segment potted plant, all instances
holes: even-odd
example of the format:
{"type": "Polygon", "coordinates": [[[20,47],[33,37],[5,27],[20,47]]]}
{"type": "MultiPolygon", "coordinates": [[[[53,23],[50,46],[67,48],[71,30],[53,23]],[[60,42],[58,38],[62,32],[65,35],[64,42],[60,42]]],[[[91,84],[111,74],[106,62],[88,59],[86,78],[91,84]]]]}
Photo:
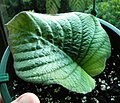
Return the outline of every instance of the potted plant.
{"type": "MultiPolygon", "coordinates": [[[[118,83],[119,75],[115,72],[120,70],[118,70],[119,66],[119,46],[115,45],[118,44],[119,44],[119,39],[120,31],[116,28],[110,24],[102,20],[99,20],[105,30],[108,34],[109,35],[112,48],[112,52],[111,56],[107,62],[105,71],[100,75],[99,75],[95,78],[97,83],[97,85],[95,89],[90,93],[86,94],[87,95],[71,92],[60,86],[56,85],[38,85],[27,83],[18,78],[15,78],[17,79],[13,81],[14,88],[16,88],[17,89],[13,90],[17,97],[17,95],[19,95],[24,92],[28,91],[32,91],[34,87],[35,90],[34,93],[38,94],[42,102],[51,102],[53,101],[57,103],[62,102],[73,102],[73,103],[78,101],[82,101],[83,103],[88,101],[95,102],[100,101],[105,102],[107,103],[108,101],[110,102],[118,99],[116,95],[119,95],[119,91],[118,86],[120,85],[118,85],[114,87],[113,83],[120,84],[118,83]],[[112,85],[114,89],[115,87],[115,91],[112,91],[112,85]],[[59,94],[63,94],[62,96],[59,94]],[[114,94],[111,93],[114,92],[114,94]],[[117,69],[112,69],[115,68],[117,69]],[[22,90],[20,89],[23,88],[22,90]],[[112,73],[112,77],[111,75],[112,73]],[[18,92],[19,91],[21,92],[18,92]]],[[[50,38],[52,37],[48,35],[48,38],[50,38]]],[[[10,49],[6,50],[9,51],[9,50],[10,49]]],[[[17,76],[15,75],[14,75],[15,77],[17,76]]],[[[8,52],[7,54],[9,54],[8,52]]]]}

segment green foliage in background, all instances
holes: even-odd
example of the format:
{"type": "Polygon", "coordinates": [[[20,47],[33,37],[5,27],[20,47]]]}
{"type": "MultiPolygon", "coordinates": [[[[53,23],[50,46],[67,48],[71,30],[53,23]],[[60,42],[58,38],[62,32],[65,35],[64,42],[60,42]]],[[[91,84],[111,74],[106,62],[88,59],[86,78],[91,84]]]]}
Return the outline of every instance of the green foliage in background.
{"type": "MultiPolygon", "coordinates": [[[[4,10],[3,10],[3,14],[6,22],[12,18],[13,16],[21,11],[26,11],[33,10],[35,12],[43,13],[54,14],[62,12],[69,12],[73,11],[82,12],[90,11],[88,12],[89,14],[92,8],[92,4],[93,0],[1,0],[0,2],[0,6],[3,8],[1,9],[6,9],[4,10]],[[4,11],[6,10],[7,11],[7,12],[4,11]]],[[[97,16],[102,19],[107,21],[115,26],[120,29],[120,0],[95,0],[97,1],[96,6],[98,13],[98,15],[97,16]]]]}
{"type": "Polygon", "coordinates": [[[20,12],[24,10],[31,10],[34,8],[31,6],[32,4],[31,0],[0,0],[0,8],[2,12],[2,14],[4,18],[5,23],[9,21],[13,16],[20,12]]]}
{"type": "Polygon", "coordinates": [[[56,14],[58,11],[61,5],[60,4],[61,0],[46,0],[46,12],[50,14],[56,14]]]}
{"type": "MultiPolygon", "coordinates": [[[[63,12],[78,11],[83,12],[87,9],[88,9],[89,6],[92,2],[92,0],[2,0],[1,4],[4,5],[5,5],[3,9],[7,9],[6,10],[8,14],[8,18],[9,16],[8,20],[5,20],[6,22],[15,15],[21,11],[25,11],[34,10],[36,12],[42,13],[55,14],[59,12],[63,12]]],[[[5,18],[5,15],[4,16],[5,18]]]]}
{"type": "Polygon", "coordinates": [[[89,6],[92,2],[92,0],[67,0],[69,5],[70,10],[72,11],[83,12],[87,9],[88,9],[89,6]]]}
{"type": "Polygon", "coordinates": [[[110,0],[106,2],[101,2],[97,3],[97,5],[98,17],[102,19],[107,21],[115,26],[120,29],[120,0],[110,0]]]}

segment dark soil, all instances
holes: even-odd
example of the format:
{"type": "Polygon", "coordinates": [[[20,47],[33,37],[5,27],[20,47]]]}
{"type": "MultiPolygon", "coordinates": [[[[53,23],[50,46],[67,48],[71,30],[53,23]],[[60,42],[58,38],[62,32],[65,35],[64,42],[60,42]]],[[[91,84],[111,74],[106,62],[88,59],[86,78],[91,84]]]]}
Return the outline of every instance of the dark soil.
{"type": "Polygon", "coordinates": [[[119,101],[120,99],[120,54],[116,53],[114,49],[115,48],[112,48],[112,52],[111,57],[107,60],[106,67],[103,73],[102,73],[96,77],[95,76],[96,83],[96,87],[91,93],[85,94],[85,95],[72,92],[58,85],[50,85],[34,84],[28,83],[20,79],[16,76],[14,76],[14,80],[13,78],[11,82],[12,88],[12,96],[13,94],[15,98],[22,94],[26,92],[31,92],[36,94],[39,98],[41,102],[42,103],[120,103],[119,101]]]}

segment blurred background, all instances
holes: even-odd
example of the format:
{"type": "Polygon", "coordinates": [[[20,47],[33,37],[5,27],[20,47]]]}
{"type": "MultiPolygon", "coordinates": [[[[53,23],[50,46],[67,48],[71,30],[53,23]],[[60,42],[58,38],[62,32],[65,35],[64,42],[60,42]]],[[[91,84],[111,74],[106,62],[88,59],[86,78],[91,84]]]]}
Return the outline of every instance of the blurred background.
{"type": "MultiPolygon", "coordinates": [[[[66,12],[74,11],[90,13],[93,5],[93,0],[0,0],[0,6],[2,10],[2,14],[4,18],[5,23],[9,21],[13,16],[21,11],[30,11],[42,13],[55,14],[55,13],[66,12]]],[[[120,0],[96,0],[96,3],[97,17],[103,19],[107,21],[115,26],[120,29],[120,0]]]]}

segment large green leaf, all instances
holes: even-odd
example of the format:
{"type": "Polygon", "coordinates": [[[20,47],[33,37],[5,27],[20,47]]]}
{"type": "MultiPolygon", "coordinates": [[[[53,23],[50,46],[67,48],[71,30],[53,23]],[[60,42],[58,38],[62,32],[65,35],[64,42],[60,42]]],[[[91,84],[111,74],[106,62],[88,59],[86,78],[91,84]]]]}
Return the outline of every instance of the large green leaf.
{"type": "Polygon", "coordinates": [[[7,25],[9,31],[9,35],[10,47],[13,54],[15,71],[19,77],[26,81],[37,83],[54,84],[59,84],[68,89],[80,93],[86,93],[91,91],[95,86],[95,80],[90,76],[94,76],[99,74],[103,71],[105,67],[105,63],[110,54],[110,44],[108,36],[104,30],[101,26],[98,20],[92,15],[75,12],[70,13],[58,14],[56,16],[46,15],[28,12],[21,12],[10,21],[7,25]]]}

